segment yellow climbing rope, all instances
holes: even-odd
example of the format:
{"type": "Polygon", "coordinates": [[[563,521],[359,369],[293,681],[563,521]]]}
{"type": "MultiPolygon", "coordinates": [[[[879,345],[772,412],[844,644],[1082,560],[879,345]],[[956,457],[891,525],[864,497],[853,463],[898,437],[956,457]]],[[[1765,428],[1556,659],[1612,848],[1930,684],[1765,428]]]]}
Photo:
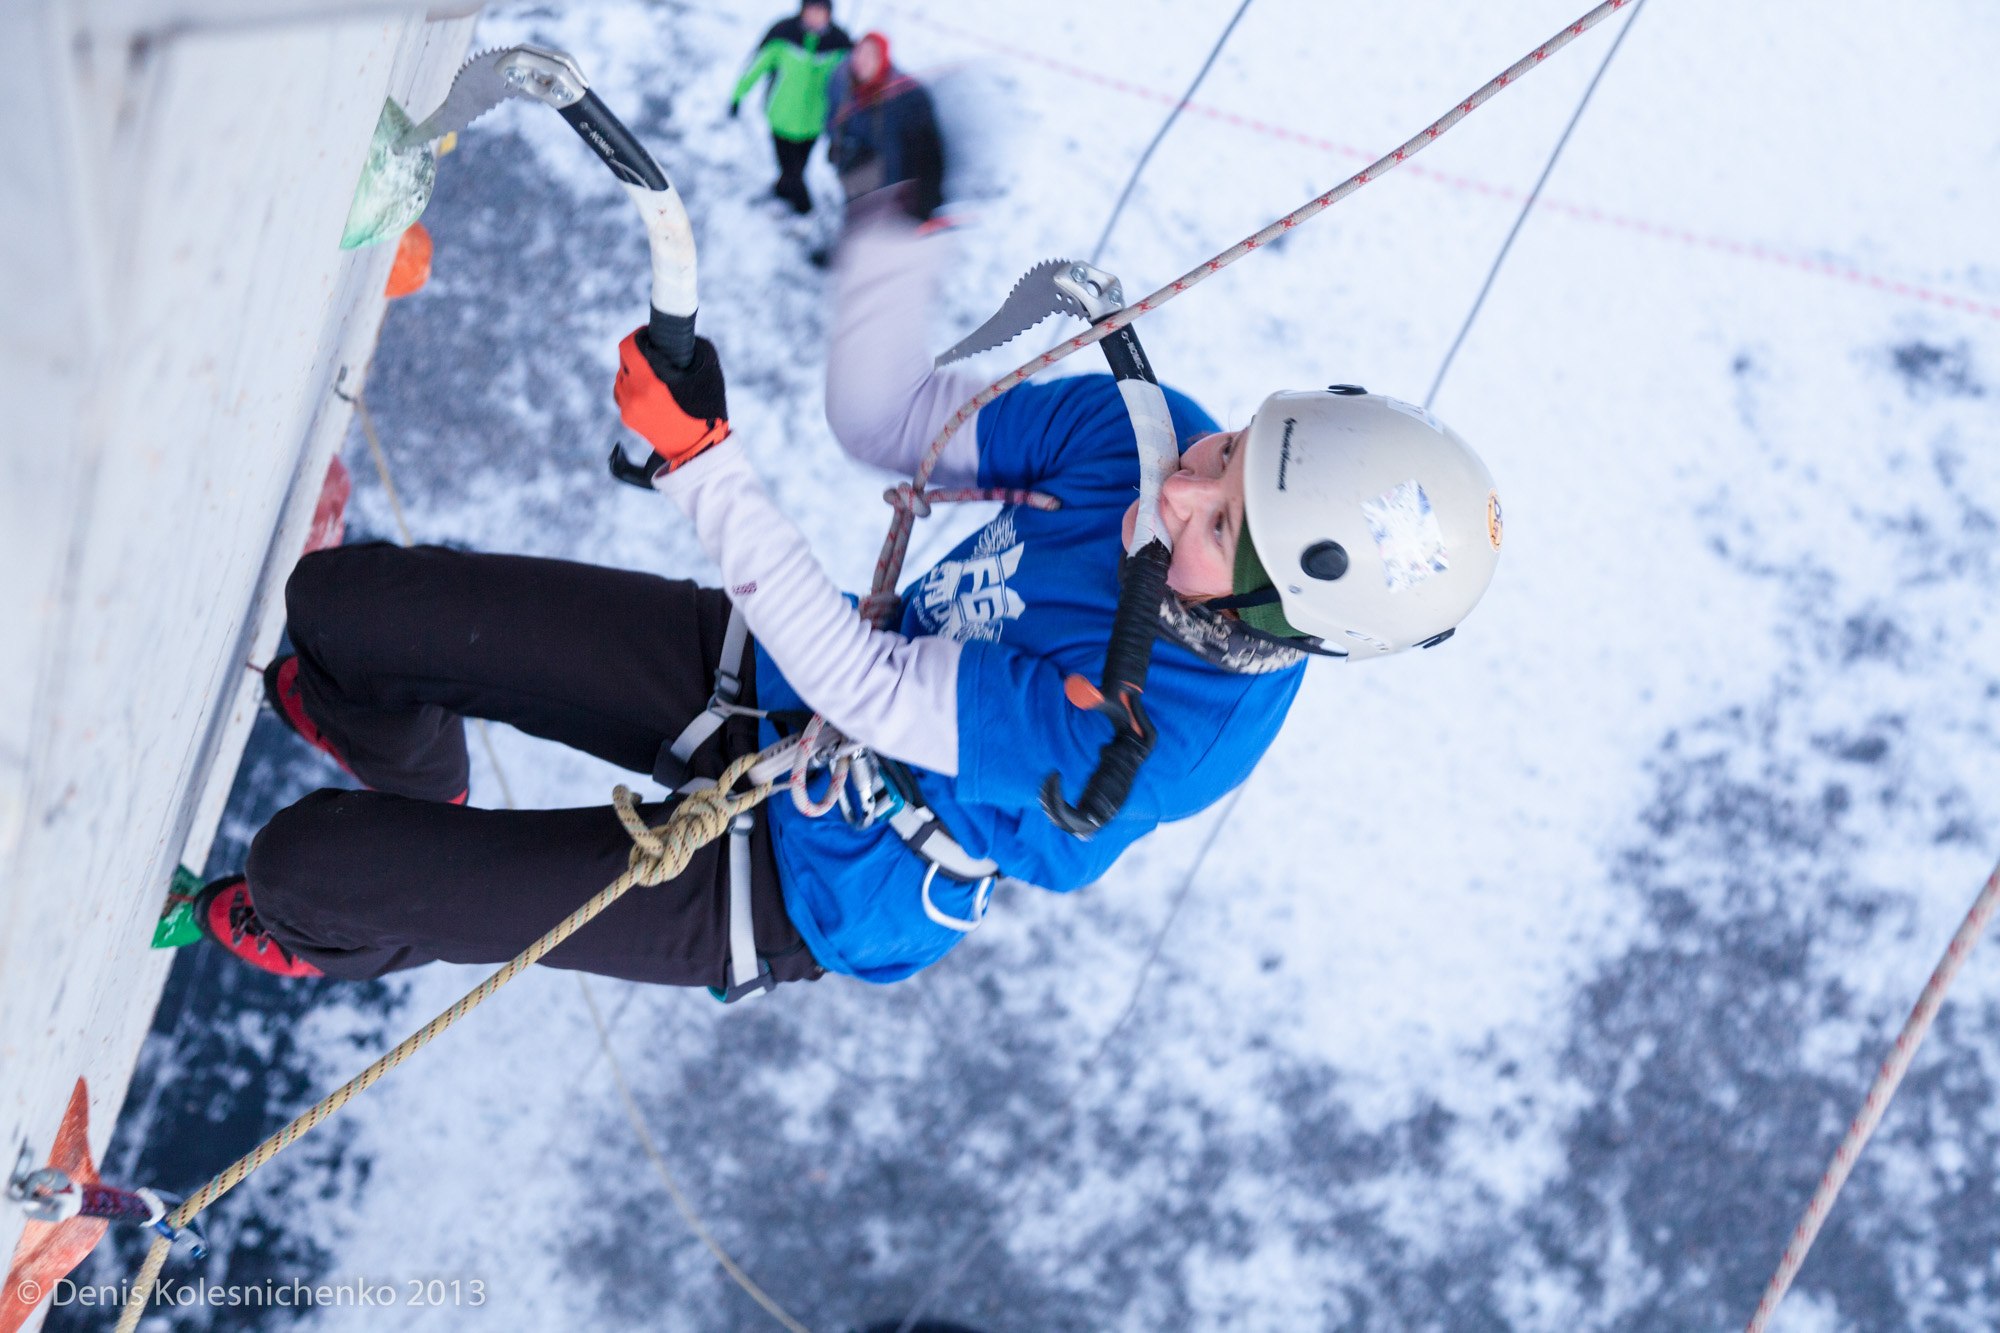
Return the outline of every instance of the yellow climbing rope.
{"type": "MultiPolygon", "coordinates": [[[[600,914],[635,885],[656,885],[679,874],[697,849],[725,833],[734,817],[762,803],[775,788],[769,781],[732,794],[731,788],[767,756],[761,752],[739,757],[725,769],[713,787],[694,792],[681,800],[664,824],[650,828],[638,814],[634,794],[620,784],[612,800],[619,819],[634,843],[626,870],[536,942],[415,1033],[220,1173],[169,1214],[165,1222],[177,1231],[257,1169],[334,1113],[600,914]]],[[[117,1325],[117,1333],[135,1333],[171,1245],[164,1237],[153,1242],[117,1325]]]]}

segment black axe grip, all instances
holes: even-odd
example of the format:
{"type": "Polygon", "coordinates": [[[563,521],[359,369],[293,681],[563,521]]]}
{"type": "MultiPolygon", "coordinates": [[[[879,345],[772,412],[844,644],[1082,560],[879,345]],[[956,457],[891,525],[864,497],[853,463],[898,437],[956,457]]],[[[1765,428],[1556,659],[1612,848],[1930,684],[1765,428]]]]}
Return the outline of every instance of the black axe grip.
{"type": "Polygon", "coordinates": [[[653,347],[659,350],[674,368],[684,370],[692,364],[695,351],[695,313],[670,314],[653,307],[650,311],[648,335],[653,347]]]}
{"type": "Polygon", "coordinates": [[[587,90],[579,100],[566,107],[559,108],[559,113],[572,128],[606,163],[622,182],[651,190],[669,189],[668,178],[643,146],[593,92],[587,90]]]}
{"type": "Polygon", "coordinates": [[[1171,558],[1170,550],[1157,539],[1146,544],[1126,561],[1125,575],[1106,653],[1101,690],[1109,699],[1115,691],[1143,692],[1159,624],[1159,609],[1167,593],[1167,580],[1171,558]]]}
{"type": "Polygon", "coordinates": [[[1074,836],[1087,838],[1115,818],[1129,797],[1139,771],[1154,746],[1158,735],[1145,711],[1141,697],[1158,628],[1159,608],[1166,594],[1170,551],[1156,539],[1130,557],[1107,649],[1097,711],[1109,717],[1116,728],[1113,738],[1101,749],[1097,766],[1074,807],[1063,797],[1061,774],[1047,774],[1041,790],[1042,805],[1053,822],[1074,836]]]}

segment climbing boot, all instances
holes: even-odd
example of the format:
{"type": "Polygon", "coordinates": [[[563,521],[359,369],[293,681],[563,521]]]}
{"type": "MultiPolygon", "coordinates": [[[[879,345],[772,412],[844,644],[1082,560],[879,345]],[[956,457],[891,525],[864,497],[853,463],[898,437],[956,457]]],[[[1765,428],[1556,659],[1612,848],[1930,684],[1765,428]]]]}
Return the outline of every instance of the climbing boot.
{"type": "Polygon", "coordinates": [[[320,731],[305,710],[297,682],[299,663],[295,653],[276,658],[268,665],[263,674],[266,702],[291,731],[330,757],[345,771],[353,776],[353,771],[345,759],[320,731]]]}
{"type": "Polygon", "coordinates": [[[202,889],[194,903],[194,917],[203,934],[242,962],[277,976],[312,978],[324,976],[320,969],[286,949],[272,937],[255,912],[244,876],[236,875],[219,880],[202,889]]]}
{"type": "MultiPolygon", "coordinates": [[[[333,759],[342,769],[359,780],[346,760],[319,729],[305,711],[297,683],[299,665],[296,653],[275,658],[266,668],[263,675],[266,702],[287,728],[311,745],[333,759]]],[[[469,792],[462,791],[448,800],[450,804],[465,805],[469,792]]]]}

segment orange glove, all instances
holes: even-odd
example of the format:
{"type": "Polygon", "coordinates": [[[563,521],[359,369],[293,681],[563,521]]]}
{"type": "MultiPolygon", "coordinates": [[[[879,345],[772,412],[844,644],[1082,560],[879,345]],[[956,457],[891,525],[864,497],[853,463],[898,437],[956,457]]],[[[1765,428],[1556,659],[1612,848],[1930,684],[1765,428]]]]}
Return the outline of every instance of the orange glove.
{"type": "Polygon", "coordinates": [[[683,369],[671,366],[653,345],[644,327],[622,340],[614,394],[623,422],[651,445],[659,461],[652,470],[672,471],[729,437],[724,378],[713,344],[705,338],[696,338],[693,361],[683,369]]]}

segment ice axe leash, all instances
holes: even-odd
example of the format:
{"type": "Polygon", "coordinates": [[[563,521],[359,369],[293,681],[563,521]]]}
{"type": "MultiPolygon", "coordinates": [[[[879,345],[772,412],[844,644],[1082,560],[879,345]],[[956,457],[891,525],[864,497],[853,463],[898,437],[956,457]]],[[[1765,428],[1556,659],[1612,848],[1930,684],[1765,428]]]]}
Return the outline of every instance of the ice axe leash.
{"type": "MultiPolygon", "coordinates": [[[[1122,584],[1099,683],[1075,674],[1065,680],[1065,695],[1075,706],[1107,716],[1115,729],[1075,805],[1066,800],[1061,773],[1048,773],[1040,790],[1041,805],[1052,822],[1075,837],[1088,838],[1118,815],[1158,737],[1142,700],[1171,560],[1171,541],[1159,520],[1159,496],[1164,479],[1179,467],[1178,442],[1165,397],[1133,329],[1128,325],[1108,334],[1101,345],[1133,425],[1141,472],[1138,514],[1122,572],[1122,584]]],[[[1082,261],[1051,259],[1025,273],[992,317],[936,360],[940,366],[1005,344],[1051,316],[1065,314],[1097,323],[1124,308],[1122,286],[1115,276],[1082,261]]]]}
{"type": "MultiPolygon", "coordinates": [[[[1166,399],[1134,330],[1129,325],[1110,334],[1101,345],[1133,425],[1141,472],[1140,498],[1100,681],[1094,685],[1079,674],[1065,680],[1065,695],[1073,705],[1105,715],[1115,728],[1074,806],[1066,800],[1061,773],[1048,773],[1039,792],[1044,812],[1060,829],[1085,840],[1117,816],[1129,797],[1139,771],[1156,744],[1157,734],[1141,699],[1159,626],[1171,558],[1171,539],[1160,521],[1159,498],[1164,479],[1179,467],[1178,442],[1166,399]]],[[[1077,300],[1092,323],[1116,313],[1124,304],[1121,284],[1114,276],[1079,261],[1053,276],[1053,286],[1077,300]]]]}

